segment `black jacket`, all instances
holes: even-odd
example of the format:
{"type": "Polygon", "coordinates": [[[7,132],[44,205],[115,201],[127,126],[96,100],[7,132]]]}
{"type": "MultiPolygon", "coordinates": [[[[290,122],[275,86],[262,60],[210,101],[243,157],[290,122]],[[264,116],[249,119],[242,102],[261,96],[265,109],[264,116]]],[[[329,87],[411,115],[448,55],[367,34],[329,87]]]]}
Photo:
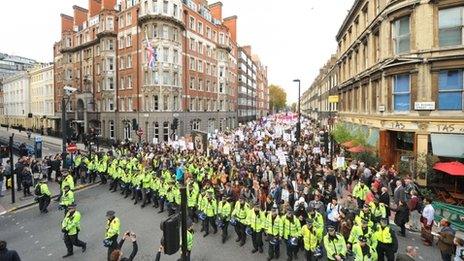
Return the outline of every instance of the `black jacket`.
{"type": "MultiPolygon", "coordinates": [[[[120,260],[123,261],[132,261],[135,257],[138,251],[138,246],[137,241],[134,241],[133,244],[132,251],[129,257],[124,257],[120,260]]],[[[118,249],[121,249],[123,245],[125,240],[123,239],[121,239],[118,246],[118,249]]]]}
{"type": "Polygon", "coordinates": [[[21,261],[21,260],[18,254],[15,250],[11,250],[5,249],[4,250],[0,250],[0,261],[21,261]]]}
{"type": "Polygon", "coordinates": [[[401,206],[400,205],[396,211],[396,214],[394,220],[395,224],[400,225],[406,224],[409,220],[409,209],[406,204],[401,206]]]}

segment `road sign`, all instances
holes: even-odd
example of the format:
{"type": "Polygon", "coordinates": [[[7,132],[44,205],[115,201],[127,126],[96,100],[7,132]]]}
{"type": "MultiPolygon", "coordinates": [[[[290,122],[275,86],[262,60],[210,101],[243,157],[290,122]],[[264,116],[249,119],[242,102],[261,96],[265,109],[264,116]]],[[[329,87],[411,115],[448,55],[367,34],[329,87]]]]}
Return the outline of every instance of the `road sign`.
{"type": "Polygon", "coordinates": [[[138,129],[137,131],[137,135],[140,136],[142,136],[144,133],[142,129],[138,129]]]}
{"type": "Polygon", "coordinates": [[[74,153],[77,149],[77,145],[74,143],[72,143],[68,145],[67,148],[67,152],[70,153],[74,153]]]}

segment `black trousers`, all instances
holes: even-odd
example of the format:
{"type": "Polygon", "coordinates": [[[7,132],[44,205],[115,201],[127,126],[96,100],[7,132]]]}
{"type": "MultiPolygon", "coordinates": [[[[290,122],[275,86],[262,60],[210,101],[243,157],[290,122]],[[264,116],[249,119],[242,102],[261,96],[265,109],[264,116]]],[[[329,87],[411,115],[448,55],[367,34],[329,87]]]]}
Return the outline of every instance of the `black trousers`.
{"type": "Polygon", "coordinates": [[[116,191],[118,187],[119,183],[117,178],[114,178],[110,183],[110,190],[112,191],[116,191]]]}
{"type": "Polygon", "coordinates": [[[280,253],[280,241],[277,241],[275,245],[272,245],[270,241],[269,242],[268,255],[269,259],[274,259],[272,258],[279,259],[280,253]]]}
{"type": "Polygon", "coordinates": [[[222,228],[222,243],[226,243],[225,242],[228,236],[228,231],[229,221],[223,220],[224,226],[222,228]]]}
{"type": "Polygon", "coordinates": [[[152,193],[150,189],[148,188],[143,188],[142,191],[142,202],[143,206],[149,203],[150,203],[152,197],[152,193]]]}
{"type": "Polygon", "coordinates": [[[258,232],[252,231],[252,236],[251,234],[252,242],[254,250],[262,249],[263,245],[262,232],[258,232]]]}
{"type": "Polygon", "coordinates": [[[217,231],[217,226],[215,222],[215,218],[214,216],[210,217],[207,216],[205,220],[203,222],[203,227],[206,234],[209,234],[209,224],[210,226],[210,223],[214,230],[214,233],[218,232],[217,231]]]}
{"type": "Polygon", "coordinates": [[[45,210],[47,210],[49,203],[50,205],[50,200],[51,200],[50,196],[46,195],[44,195],[38,198],[39,208],[40,212],[45,212],[45,210]]]}
{"type": "Polygon", "coordinates": [[[317,259],[313,256],[313,252],[309,250],[305,250],[305,253],[306,261],[312,261],[317,259]]]}
{"type": "Polygon", "coordinates": [[[66,246],[68,254],[73,254],[73,246],[84,247],[85,245],[85,243],[84,242],[79,240],[78,238],[78,234],[72,235],[65,234],[64,238],[64,242],[66,246]]]}
{"type": "Polygon", "coordinates": [[[152,193],[153,207],[158,208],[159,206],[159,195],[157,191],[153,191],[152,193]]]}
{"type": "Polygon", "coordinates": [[[286,250],[288,259],[291,260],[294,258],[296,258],[296,256],[298,252],[298,246],[291,245],[290,238],[285,240],[286,242],[286,250]]]}
{"type": "Polygon", "coordinates": [[[235,228],[236,233],[238,237],[238,239],[243,245],[246,241],[246,235],[245,230],[246,226],[240,222],[237,222],[235,228]]]}
{"type": "Polygon", "coordinates": [[[380,261],[384,261],[386,257],[387,261],[394,261],[394,256],[395,254],[392,248],[392,244],[386,244],[379,242],[377,247],[378,259],[380,261]]]}
{"type": "Polygon", "coordinates": [[[107,182],[106,172],[98,172],[100,178],[101,184],[106,184],[107,182]]]}
{"type": "Polygon", "coordinates": [[[112,252],[118,248],[118,244],[117,239],[118,239],[118,235],[117,234],[112,237],[108,239],[111,240],[111,245],[108,247],[107,260],[110,261],[110,257],[112,252]]]}

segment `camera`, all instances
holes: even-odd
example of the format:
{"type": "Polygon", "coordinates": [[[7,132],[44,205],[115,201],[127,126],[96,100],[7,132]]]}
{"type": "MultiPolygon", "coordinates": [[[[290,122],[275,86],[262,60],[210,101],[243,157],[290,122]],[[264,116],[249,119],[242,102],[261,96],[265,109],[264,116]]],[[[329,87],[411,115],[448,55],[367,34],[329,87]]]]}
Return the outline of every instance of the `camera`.
{"type": "Polygon", "coordinates": [[[69,95],[75,92],[76,90],[77,92],[77,88],[76,88],[69,86],[68,87],[67,85],[63,87],[63,89],[66,95],[69,95]]]}

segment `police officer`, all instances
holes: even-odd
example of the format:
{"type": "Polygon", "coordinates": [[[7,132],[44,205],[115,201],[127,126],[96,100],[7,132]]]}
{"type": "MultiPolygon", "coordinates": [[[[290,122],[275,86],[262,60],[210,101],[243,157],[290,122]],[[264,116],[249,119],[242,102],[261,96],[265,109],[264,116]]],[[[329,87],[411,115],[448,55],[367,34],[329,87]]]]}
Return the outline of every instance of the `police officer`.
{"type": "Polygon", "coordinates": [[[115,212],[111,210],[108,210],[106,214],[107,220],[106,224],[105,239],[108,243],[108,251],[107,256],[108,260],[110,260],[110,256],[113,251],[114,250],[118,247],[118,243],[117,241],[120,230],[120,222],[119,218],[115,217],[115,212]]]}
{"type": "Polygon", "coordinates": [[[253,247],[252,253],[256,253],[259,249],[260,254],[261,253],[263,252],[263,246],[262,231],[264,227],[265,218],[265,214],[263,210],[261,212],[259,204],[256,204],[253,209],[251,209],[247,216],[247,223],[248,225],[251,229],[251,235],[253,247]]]}
{"type": "Polygon", "coordinates": [[[35,194],[39,197],[37,198],[39,205],[39,209],[41,213],[48,213],[47,209],[51,199],[51,195],[50,191],[46,182],[47,180],[48,179],[44,178],[36,185],[35,190],[35,194]]]}
{"type": "Polygon", "coordinates": [[[64,209],[65,215],[67,211],[69,206],[75,203],[74,194],[74,193],[67,184],[64,188],[63,193],[62,197],[61,195],[60,207],[63,209],[64,209]]]}
{"type": "Polygon", "coordinates": [[[209,235],[209,225],[211,224],[212,228],[213,226],[214,232],[212,233],[216,234],[217,232],[217,227],[215,221],[215,217],[217,210],[217,202],[212,192],[208,192],[203,200],[203,209],[202,209],[206,215],[206,219],[203,221],[205,233],[204,236],[205,237],[209,235]]]}
{"type": "Polygon", "coordinates": [[[375,233],[376,234],[376,238],[378,242],[377,247],[378,261],[384,261],[385,256],[388,261],[393,261],[395,253],[396,253],[398,248],[398,244],[396,236],[394,232],[388,224],[388,218],[382,218],[379,224],[375,233]]]}
{"type": "Polygon", "coordinates": [[[220,218],[223,224],[222,229],[222,243],[224,244],[228,236],[228,227],[231,215],[232,210],[231,207],[232,198],[228,197],[223,197],[223,198],[219,204],[218,209],[218,218],[220,218]]]}
{"type": "Polygon", "coordinates": [[[348,245],[349,247],[354,245],[354,244],[358,242],[358,238],[363,235],[367,240],[367,242],[371,247],[376,248],[377,244],[377,241],[372,228],[368,226],[369,222],[368,218],[364,218],[361,222],[361,226],[356,224],[352,227],[350,235],[348,239],[348,245]]]}
{"type": "Polygon", "coordinates": [[[81,247],[83,252],[87,251],[86,250],[86,243],[79,240],[78,238],[78,234],[80,230],[80,226],[81,214],[76,209],[76,205],[72,204],[68,206],[68,211],[63,219],[61,227],[64,234],[64,242],[66,246],[67,250],[67,254],[62,257],[65,258],[73,255],[73,246],[81,247]]]}
{"type": "Polygon", "coordinates": [[[282,225],[283,229],[282,236],[286,243],[287,255],[289,261],[293,260],[293,258],[297,259],[298,247],[298,239],[301,233],[301,226],[300,222],[298,218],[294,216],[293,210],[289,207],[286,214],[282,219],[283,223],[282,225]]]}
{"type": "Polygon", "coordinates": [[[346,256],[347,251],[346,244],[344,237],[340,234],[336,233],[335,228],[334,226],[330,225],[328,227],[328,234],[324,236],[324,248],[326,249],[327,257],[328,260],[339,261],[343,260],[346,256]]]}
{"type": "Polygon", "coordinates": [[[266,222],[266,233],[269,237],[269,241],[268,256],[267,261],[274,259],[272,258],[279,259],[280,253],[280,240],[282,233],[282,221],[279,215],[278,216],[278,211],[277,207],[274,207],[270,213],[268,214],[266,222]]]}
{"type": "Polygon", "coordinates": [[[313,224],[313,220],[311,219],[307,219],[305,225],[303,226],[301,231],[303,239],[303,243],[305,251],[306,261],[309,261],[316,260],[314,256],[315,253],[317,249],[319,240],[318,237],[316,229],[313,224]]]}
{"type": "Polygon", "coordinates": [[[246,223],[247,215],[249,211],[249,206],[245,201],[245,197],[241,196],[239,201],[236,202],[233,212],[232,211],[232,216],[236,218],[237,222],[235,229],[237,236],[236,242],[240,242],[240,246],[244,245],[246,241],[246,235],[245,231],[246,227],[246,223]]]}
{"type": "Polygon", "coordinates": [[[375,260],[377,260],[377,253],[374,247],[368,244],[368,239],[364,236],[360,236],[359,235],[358,242],[353,245],[352,250],[354,258],[354,261],[375,260]]]}
{"type": "Polygon", "coordinates": [[[70,176],[67,169],[63,169],[61,170],[63,177],[62,181],[61,179],[60,190],[60,194],[57,199],[54,200],[57,202],[59,202],[64,193],[65,187],[67,186],[70,188],[68,189],[74,190],[74,181],[71,175],[70,176]]]}

